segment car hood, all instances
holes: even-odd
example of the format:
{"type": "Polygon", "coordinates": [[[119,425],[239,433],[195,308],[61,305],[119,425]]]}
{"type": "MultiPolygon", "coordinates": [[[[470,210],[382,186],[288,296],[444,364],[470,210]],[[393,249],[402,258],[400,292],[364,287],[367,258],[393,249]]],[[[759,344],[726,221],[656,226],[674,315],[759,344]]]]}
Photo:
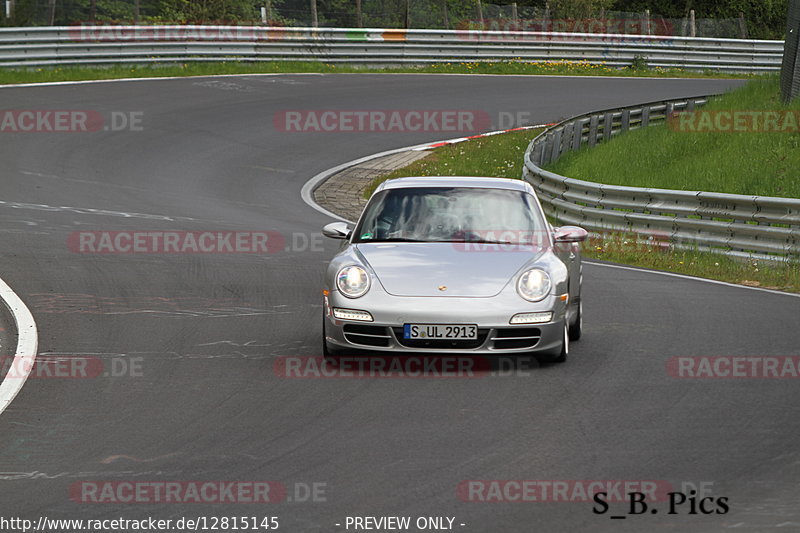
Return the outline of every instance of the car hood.
{"type": "Polygon", "coordinates": [[[496,245],[480,245],[476,248],[468,249],[464,243],[362,243],[355,246],[359,253],[372,269],[387,292],[396,296],[421,297],[431,296],[444,297],[488,297],[496,295],[507,285],[512,276],[528,263],[538,258],[543,252],[527,247],[504,247],[496,245]],[[439,290],[443,285],[447,290],[439,290]]]}

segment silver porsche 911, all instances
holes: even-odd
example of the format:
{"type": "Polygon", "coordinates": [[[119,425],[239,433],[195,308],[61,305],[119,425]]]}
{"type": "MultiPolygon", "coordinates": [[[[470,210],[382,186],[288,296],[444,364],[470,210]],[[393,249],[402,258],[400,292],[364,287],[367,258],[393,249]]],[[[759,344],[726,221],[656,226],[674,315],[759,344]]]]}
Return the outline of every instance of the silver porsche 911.
{"type": "Polygon", "coordinates": [[[493,178],[455,177],[418,177],[387,180],[376,189],[353,230],[344,222],[330,223],[322,231],[328,237],[344,240],[341,250],[328,265],[324,287],[323,348],[325,356],[332,357],[357,350],[404,352],[499,354],[533,354],[546,361],[565,361],[570,341],[581,337],[581,264],[579,244],[588,235],[584,229],[569,226],[553,229],[546,219],[532,187],[524,181],[493,178]]]}

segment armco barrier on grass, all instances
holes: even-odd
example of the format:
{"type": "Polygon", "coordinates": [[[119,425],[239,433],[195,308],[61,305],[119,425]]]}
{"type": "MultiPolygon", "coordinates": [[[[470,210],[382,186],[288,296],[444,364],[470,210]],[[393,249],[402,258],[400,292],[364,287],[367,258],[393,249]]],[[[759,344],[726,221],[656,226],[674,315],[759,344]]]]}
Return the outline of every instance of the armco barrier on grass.
{"type": "Polygon", "coordinates": [[[547,215],[561,224],[579,225],[592,232],[629,232],[649,235],[655,232],[668,237],[671,245],[676,247],[721,252],[729,255],[779,258],[800,257],[800,199],[738,195],[719,193],[615,186],[569,178],[542,169],[568,151],[598,144],[626,131],[664,122],[679,112],[692,112],[706,103],[709,97],[703,97],[665,101],[595,112],[571,118],[547,129],[531,142],[524,156],[523,178],[534,186],[547,215]]]}
{"type": "Polygon", "coordinates": [[[560,32],[523,32],[480,30],[477,42],[474,30],[405,30],[326,28],[300,28],[190,25],[174,26],[84,26],[0,28],[0,67],[21,67],[71,65],[180,63],[216,61],[322,61],[329,64],[410,65],[475,61],[585,61],[610,67],[624,67],[643,57],[650,67],[714,70],[729,72],[760,72],[781,70],[784,41],[697,38],[650,35],[619,35],[560,32]]]}

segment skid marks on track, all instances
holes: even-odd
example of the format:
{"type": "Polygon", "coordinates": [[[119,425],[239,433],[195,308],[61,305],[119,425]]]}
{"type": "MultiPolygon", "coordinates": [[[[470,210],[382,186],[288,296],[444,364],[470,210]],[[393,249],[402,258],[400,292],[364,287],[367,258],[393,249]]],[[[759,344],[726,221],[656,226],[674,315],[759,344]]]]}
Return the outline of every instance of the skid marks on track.
{"type": "Polygon", "coordinates": [[[100,461],[101,464],[111,464],[120,461],[128,461],[136,463],[147,463],[156,462],[174,457],[181,454],[178,452],[174,452],[172,453],[166,454],[151,458],[141,458],[129,455],[122,454],[112,455],[101,460],[100,461]]]}
{"type": "Polygon", "coordinates": [[[150,296],[118,297],[106,297],[87,294],[66,294],[37,293],[29,295],[30,306],[38,313],[53,313],[101,315],[129,315],[133,314],[148,315],[161,318],[208,317],[214,318],[225,317],[259,316],[292,313],[284,304],[260,308],[241,305],[241,300],[232,298],[214,299],[199,297],[175,297],[171,298],[150,296]]]}
{"type": "Polygon", "coordinates": [[[55,206],[44,204],[39,204],[19,202],[0,201],[0,207],[6,207],[16,209],[30,210],[50,212],[67,212],[85,215],[93,215],[151,220],[172,222],[179,221],[198,222],[198,219],[187,217],[179,217],[133,212],[129,212],[92,208],[86,208],[70,206],[55,206]]]}
{"type": "Polygon", "coordinates": [[[307,85],[310,83],[280,76],[278,77],[243,77],[237,79],[240,83],[228,80],[210,80],[193,82],[192,85],[196,87],[227,91],[250,93],[259,91],[262,88],[252,85],[246,83],[272,84],[285,85],[307,85]]]}
{"type": "Polygon", "coordinates": [[[177,473],[174,471],[152,470],[142,471],[124,470],[120,471],[80,471],[68,472],[64,471],[58,472],[44,472],[36,470],[28,472],[18,471],[0,472],[0,481],[33,480],[48,480],[64,478],[91,478],[95,477],[128,479],[133,477],[166,476],[173,476],[177,473]]]}
{"type": "Polygon", "coordinates": [[[192,83],[193,86],[228,91],[242,92],[247,93],[256,91],[255,87],[248,86],[226,81],[204,81],[202,82],[196,82],[192,83]]]}

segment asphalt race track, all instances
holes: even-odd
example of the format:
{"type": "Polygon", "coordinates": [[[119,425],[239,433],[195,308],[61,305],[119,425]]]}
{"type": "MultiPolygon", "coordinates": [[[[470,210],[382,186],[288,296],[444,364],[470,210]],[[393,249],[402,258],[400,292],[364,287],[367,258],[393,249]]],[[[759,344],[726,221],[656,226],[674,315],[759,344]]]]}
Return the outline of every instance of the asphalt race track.
{"type": "Polygon", "coordinates": [[[740,81],[532,77],[376,75],[289,75],[142,81],[0,89],[2,109],[135,113],[142,131],[97,131],[89,133],[0,133],[0,275],[28,305],[39,327],[38,368],[75,356],[100,363],[101,372],[87,378],[32,376],[0,419],[0,515],[29,518],[101,518],[277,516],[282,532],[344,531],[346,516],[455,517],[454,529],[468,532],[577,531],[759,531],[800,529],[798,381],[790,379],[679,379],[667,374],[667,361],[676,356],[800,356],[800,298],[600,265],[584,266],[585,333],[565,364],[502,371],[461,379],[284,378],[276,371],[278,358],[320,356],[321,274],[337,243],[319,239],[320,227],[330,220],[301,201],[300,189],[309,178],[331,167],[379,151],[461,135],[440,132],[304,133],[278,131],[272,117],[285,110],[482,110],[491,117],[520,112],[531,123],[549,122],[594,109],[722,91],[740,81]],[[627,507],[613,502],[607,515],[592,514],[592,501],[479,502],[457,490],[470,480],[649,480],[679,488],[704,487],[712,496],[729,498],[728,514],[669,515],[662,501],[658,513],[611,520],[627,507]],[[277,231],[286,245],[270,254],[97,254],[77,252],[68,244],[74,231],[277,231]],[[79,493],[85,482],[201,481],[274,481],[286,487],[288,500],[271,504],[187,503],[88,503],[79,493]]]}

